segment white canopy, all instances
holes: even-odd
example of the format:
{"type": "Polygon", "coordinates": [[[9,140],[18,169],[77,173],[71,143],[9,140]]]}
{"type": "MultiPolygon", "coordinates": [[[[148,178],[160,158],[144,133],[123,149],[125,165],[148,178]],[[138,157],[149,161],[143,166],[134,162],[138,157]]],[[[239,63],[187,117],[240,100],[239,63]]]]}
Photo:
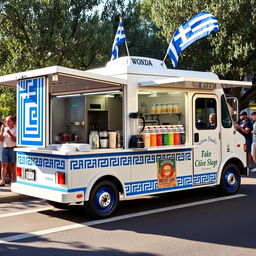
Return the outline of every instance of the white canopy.
{"type": "Polygon", "coordinates": [[[214,79],[216,80],[210,79],[199,78],[183,77],[175,77],[171,78],[155,80],[140,82],[138,82],[138,85],[142,87],[155,87],[172,88],[176,88],[197,89],[209,89],[228,88],[241,87],[245,87],[252,86],[252,82],[242,81],[222,80],[214,79]]]}
{"type": "Polygon", "coordinates": [[[16,87],[17,81],[31,78],[44,76],[48,76],[49,80],[49,92],[54,94],[63,93],[77,92],[86,90],[89,91],[95,91],[105,89],[114,89],[121,88],[124,84],[128,84],[126,80],[121,79],[109,76],[91,73],[92,72],[78,70],[59,66],[52,66],[50,67],[44,68],[28,71],[12,74],[0,76],[0,86],[16,87]]]}

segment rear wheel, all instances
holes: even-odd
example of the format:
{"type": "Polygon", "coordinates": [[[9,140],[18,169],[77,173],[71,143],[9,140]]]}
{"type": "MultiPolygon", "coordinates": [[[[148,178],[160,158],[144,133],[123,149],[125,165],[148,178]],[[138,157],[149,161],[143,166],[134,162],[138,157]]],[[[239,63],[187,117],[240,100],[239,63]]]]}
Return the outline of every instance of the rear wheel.
{"type": "Polygon", "coordinates": [[[119,194],[118,190],[116,186],[113,182],[107,180],[98,183],[94,186],[90,194],[89,201],[86,203],[85,208],[87,212],[91,217],[96,218],[105,218],[110,216],[116,209],[119,203],[119,194]]]}
{"type": "Polygon", "coordinates": [[[235,194],[238,190],[240,186],[240,183],[241,179],[239,170],[237,166],[233,164],[227,164],[224,168],[222,172],[221,179],[219,187],[222,193],[229,195],[235,194]]]}

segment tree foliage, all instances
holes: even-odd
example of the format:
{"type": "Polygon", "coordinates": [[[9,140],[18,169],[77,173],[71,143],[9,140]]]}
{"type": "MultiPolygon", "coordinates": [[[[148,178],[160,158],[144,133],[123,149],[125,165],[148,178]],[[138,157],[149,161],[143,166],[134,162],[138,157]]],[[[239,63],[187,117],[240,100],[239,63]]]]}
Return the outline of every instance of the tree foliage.
{"type": "Polygon", "coordinates": [[[149,12],[152,19],[160,29],[169,42],[176,29],[191,17],[202,11],[207,11],[217,17],[220,25],[220,30],[216,33],[200,40],[189,47],[181,54],[180,63],[180,68],[187,68],[197,70],[210,70],[227,79],[242,79],[248,74],[255,76],[256,46],[256,13],[252,11],[256,6],[256,1],[244,0],[217,0],[194,0],[190,1],[178,0],[144,0],[143,5],[149,12]]]}
{"type": "MultiPolygon", "coordinates": [[[[142,6],[138,0],[123,1],[124,0],[111,0],[106,2],[102,15],[104,20],[108,21],[112,26],[112,31],[116,32],[119,20],[119,17],[122,17],[130,55],[135,56],[144,56],[158,58],[162,58],[162,51],[164,39],[162,35],[161,36],[157,27],[143,12],[142,6]]],[[[119,56],[127,56],[126,50],[124,45],[121,45],[120,50],[119,56]]],[[[112,47],[112,43],[115,35],[111,35],[111,45],[110,50],[112,47]]]]}
{"type": "MultiPolygon", "coordinates": [[[[3,0],[0,4],[0,75],[54,65],[60,65],[73,68],[86,69],[104,65],[110,60],[112,45],[118,24],[119,16],[123,16],[125,31],[131,55],[157,56],[156,48],[160,46],[157,33],[156,35],[157,27],[150,22],[145,22],[141,15],[141,4],[136,0],[122,1],[124,0],[50,0],[3,0]],[[101,2],[102,11],[97,7],[101,2]]],[[[9,94],[0,97],[0,105],[4,106],[9,102],[6,98],[9,94]]],[[[124,45],[122,45],[120,55],[127,55],[124,45]]],[[[1,108],[0,113],[6,114],[7,109],[1,108]]],[[[15,99],[12,95],[9,99],[15,99]]],[[[10,112],[12,112],[10,105],[10,112]]]]}
{"type": "Polygon", "coordinates": [[[16,93],[14,89],[12,89],[4,87],[0,87],[0,118],[3,119],[10,115],[15,115],[16,113],[16,93]]]}
{"type": "Polygon", "coordinates": [[[105,48],[103,32],[107,30],[105,23],[100,21],[98,13],[92,10],[101,1],[97,0],[25,0],[21,1],[13,0],[2,1],[0,12],[0,32],[2,36],[0,41],[1,57],[0,61],[2,73],[7,73],[53,65],[63,65],[71,67],[87,68],[89,66],[97,63],[98,55],[105,48]]]}
{"type": "MultiPolygon", "coordinates": [[[[256,77],[256,12],[251,11],[256,9],[256,1],[252,0],[193,0],[189,1],[179,0],[143,0],[143,8],[146,9],[149,15],[159,28],[169,43],[173,34],[177,28],[191,17],[202,11],[207,11],[216,16],[219,22],[220,28],[218,32],[211,35],[196,42],[182,52],[179,59],[179,68],[197,70],[216,72],[222,79],[243,80],[247,78],[251,79],[255,83],[256,77]]],[[[240,89],[234,89],[228,92],[232,95],[240,98],[240,107],[243,108],[247,107],[251,98],[256,96],[256,90],[254,85],[245,95],[240,89]]]]}
{"type": "MultiPolygon", "coordinates": [[[[0,75],[6,74],[53,65],[59,65],[81,69],[86,69],[104,65],[110,59],[112,46],[120,15],[122,16],[129,49],[131,55],[145,56],[163,59],[172,36],[176,29],[189,18],[201,11],[208,11],[218,18],[220,25],[220,31],[200,40],[189,47],[180,55],[179,68],[208,71],[212,71],[218,74],[221,78],[241,80],[248,74],[254,79],[256,62],[256,32],[256,13],[252,11],[256,6],[256,1],[248,0],[220,0],[216,1],[210,0],[145,0],[141,1],[135,0],[40,0],[2,0],[0,4],[0,75]],[[101,4],[101,9],[96,7],[101,4]]],[[[120,50],[120,56],[127,55],[123,44],[120,50]]],[[[0,105],[6,104],[2,100],[9,101],[0,96],[0,105]]],[[[14,99],[14,93],[10,98],[14,99]]]]}

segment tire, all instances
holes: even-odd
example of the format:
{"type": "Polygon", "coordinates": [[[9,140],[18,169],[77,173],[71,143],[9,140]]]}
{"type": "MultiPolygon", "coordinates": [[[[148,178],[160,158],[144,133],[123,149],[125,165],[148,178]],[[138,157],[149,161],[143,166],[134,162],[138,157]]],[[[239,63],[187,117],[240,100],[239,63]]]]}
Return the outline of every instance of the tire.
{"type": "Polygon", "coordinates": [[[236,193],[239,190],[240,186],[241,179],[239,170],[237,166],[233,164],[227,164],[224,168],[222,172],[221,179],[219,187],[222,194],[228,195],[232,195],[236,193]]]}
{"type": "Polygon", "coordinates": [[[90,195],[89,200],[85,205],[85,209],[87,213],[88,214],[93,218],[106,218],[113,214],[113,213],[116,209],[119,203],[119,192],[116,186],[113,182],[107,180],[97,183],[92,189],[90,195]]]}
{"type": "Polygon", "coordinates": [[[67,209],[69,205],[68,203],[61,203],[48,200],[45,200],[48,204],[55,207],[55,208],[62,209],[67,209]]]}

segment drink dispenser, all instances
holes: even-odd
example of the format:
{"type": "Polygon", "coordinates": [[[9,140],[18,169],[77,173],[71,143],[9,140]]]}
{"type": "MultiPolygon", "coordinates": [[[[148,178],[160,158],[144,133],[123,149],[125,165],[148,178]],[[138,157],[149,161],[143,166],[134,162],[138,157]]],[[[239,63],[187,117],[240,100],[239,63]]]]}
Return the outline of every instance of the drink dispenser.
{"type": "Polygon", "coordinates": [[[129,143],[129,148],[142,148],[144,147],[144,143],[141,134],[143,131],[145,127],[145,119],[143,115],[143,114],[137,112],[133,112],[129,114],[130,121],[130,125],[131,135],[129,143]],[[142,129],[140,126],[140,120],[142,120],[142,129]]]}

